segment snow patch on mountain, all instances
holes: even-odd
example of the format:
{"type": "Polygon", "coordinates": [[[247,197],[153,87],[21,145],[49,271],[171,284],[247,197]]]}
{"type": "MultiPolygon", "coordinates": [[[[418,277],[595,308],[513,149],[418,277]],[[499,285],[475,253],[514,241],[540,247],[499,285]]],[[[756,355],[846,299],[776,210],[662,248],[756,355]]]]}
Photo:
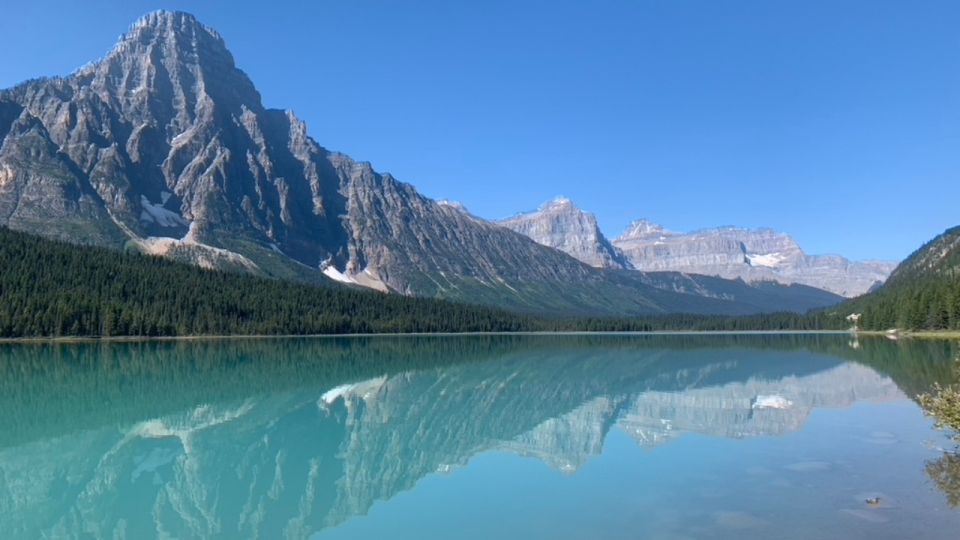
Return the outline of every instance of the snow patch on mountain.
{"type": "Polygon", "coordinates": [[[141,221],[155,223],[163,227],[168,227],[187,226],[187,221],[179,214],[164,207],[164,205],[171,195],[165,191],[162,195],[162,203],[158,204],[153,203],[144,196],[140,196],[142,211],[140,217],[141,221]]]}
{"type": "Polygon", "coordinates": [[[761,266],[771,268],[776,268],[787,258],[779,253],[761,254],[748,254],[746,256],[751,266],[761,266]]]}
{"type": "Polygon", "coordinates": [[[358,283],[354,279],[344,273],[339,271],[335,266],[330,265],[323,269],[323,274],[332,279],[339,282],[353,284],[358,283]]]}
{"type": "Polygon", "coordinates": [[[359,272],[350,272],[349,268],[344,271],[338,270],[331,260],[328,260],[321,265],[321,270],[324,275],[333,280],[342,283],[360,286],[384,292],[390,292],[389,287],[382,281],[377,273],[372,268],[368,267],[359,272]]]}
{"type": "Polygon", "coordinates": [[[773,281],[785,284],[802,284],[822,289],[842,296],[851,297],[865,293],[887,278],[896,263],[879,261],[852,261],[837,255],[807,255],[790,235],[769,229],[748,229],[728,226],[682,233],[668,231],[662,226],[646,220],[637,220],[627,227],[623,234],[611,243],[625,255],[635,269],[643,271],[673,271],[716,276],[728,279],[742,279],[748,282],[773,281]]]}

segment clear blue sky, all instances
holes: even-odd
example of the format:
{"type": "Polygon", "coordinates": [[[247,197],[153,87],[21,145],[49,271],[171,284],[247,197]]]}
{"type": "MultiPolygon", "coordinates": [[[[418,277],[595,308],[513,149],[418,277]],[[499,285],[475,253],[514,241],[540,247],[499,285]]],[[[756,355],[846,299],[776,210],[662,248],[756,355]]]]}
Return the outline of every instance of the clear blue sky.
{"type": "Polygon", "coordinates": [[[856,258],[901,258],[946,227],[960,224],[960,1],[817,0],[507,1],[199,1],[191,2],[6,0],[1,20],[0,88],[34,76],[64,74],[102,55],[138,16],[158,8],[190,11],[223,34],[238,63],[259,87],[267,106],[295,110],[320,144],[370,162],[433,197],[460,200],[476,214],[493,219],[534,208],[555,195],[566,195],[597,215],[606,234],[616,237],[633,218],[647,217],[678,231],[720,225],[767,226],[793,234],[810,253],[837,253],[856,258]]]}

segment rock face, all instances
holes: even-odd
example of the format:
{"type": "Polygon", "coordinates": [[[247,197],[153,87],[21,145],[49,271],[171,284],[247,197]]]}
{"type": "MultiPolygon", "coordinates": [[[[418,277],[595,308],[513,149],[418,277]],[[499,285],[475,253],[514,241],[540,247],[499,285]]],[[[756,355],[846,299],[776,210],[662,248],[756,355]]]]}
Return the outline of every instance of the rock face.
{"type": "Polygon", "coordinates": [[[497,223],[525,235],[540,244],[560,250],[593,267],[626,269],[631,267],[630,262],[604,236],[600,230],[595,216],[576,207],[570,199],[559,197],[545,204],[538,211],[517,215],[497,223]]]}
{"type": "Polygon", "coordinates": [[[875,261],[852,261],[836,255],[807,255],[789,235],[766,229],[748,229],[729,227],[702,230],[689,233],[674,233],[644,219],[631,224],[621,236],[612,243],[622,251],[636,269],[646,271],[676,271],[743,279],[748,282],[764,280],[803,284],[823,289],[845,297],[859,296],[882,284],[895,266],[893,262],[875,261]]]}
{"type": "Polygon", "coordinates": [[[608,241],[601,232],[594,216],[578,208],[567,198],[558,198],[542,206],[538,211],[519,215],[500,221],[502,225],[527,236],[540,244],[560,250],[589,265],[602,268],[634,269],[646,272],[680,272],[756,282],[770,281],[785,284],[800,284],[825,290],[841,296],[850,297],[860,295],[882,284],[896,263],[877,261],[854,262],[835,255],[807,255],[790,236],[767,229],[754,230],[731,227],[708,229],[684,234],[670,231],[658,224],[643,220],[634,221],[621,236],[612,242],[608,241]]]}
{"type": "Polygon", "coordinates": [[[131,247],[200,265],[318,283],[337,281],[405,294],[453,299],[530,311],[571,314],[632,315],[680,310],[701,313],[749,313],[789,309],[803,310],[836,302],[836,298],[790,290],[761,292],[743,284],[722,283],[721,290],[678,292],[672,277],[609,274],[498,225],[479,219],[455,204],[434,202],[388,174],[379,174],[369,165],[323,148],[308,136],[306,126],[290,112],[264,108],[252,82],[236,65],[221,36],[184,12],[156,12],[141,18],[105,57],[64,78],[32,80],[0,93],[0,225],[71,242],[120,248],[131,247]]]}

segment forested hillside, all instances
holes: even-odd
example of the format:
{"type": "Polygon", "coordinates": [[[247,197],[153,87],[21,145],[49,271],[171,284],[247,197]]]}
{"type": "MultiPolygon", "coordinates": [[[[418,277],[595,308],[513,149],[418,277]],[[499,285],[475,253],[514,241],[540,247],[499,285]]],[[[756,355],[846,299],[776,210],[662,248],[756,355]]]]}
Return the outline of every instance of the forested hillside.
{"type": "Polygon", "coordinates": [[[531,325],[523,316],[487,308],[338,287],[319,287],[209,270],[135,253],[123,253],[97,247],[82,247],[44,239],[2,228],[0,239],[0,337],[43,336],[149,336],[247,334],[304,334],[327,333],[494,331],[518,330],[531,325]]]}
{"type": "Polygon", "coordinates": [[[634,318],[540,318],[478,306],[402,296],[346,287],[321,287],[227,272],[208,270],[134,252],[124,253],[102,248],[77,246],[0,228],[0,337],[255,335],[292,335],[397,332],[588,331],[727,330],[816,329],[821,323],[820,316],[806,317],[791,312],[742,317],[674,314],[634,318]]]}
{"type": "Polygon", "coordinates": [[[876,291],[827,310],[829,320],[834,324],[850,313],[861,313],[860,327],[870,330],[881,330],[893,328],[913,330],[960,330],[960,226],[946,231],[921,247],[900,264],[892,274],[887,283],[876,291]]]}
{"type": "Polygon", "coordinates": [[[124,253],[102,248],[77,246],[0,228],[0,337],[248,335],[443,332],[537,331],[802,330],[844,329],[851,325],[844,318],[851,313],[861,313],[861,329],[960,329],[960,253],[960,228],[952,229],[922,247],[896,269],[889,283],[875,292],[844,303],[835,308],[808,314],[778,313],[741,317],[676,314],[629,318],[542,318],[479,306],[395,295],[348,287],[322,287],[199,268],[131,251],[124,253]]]}

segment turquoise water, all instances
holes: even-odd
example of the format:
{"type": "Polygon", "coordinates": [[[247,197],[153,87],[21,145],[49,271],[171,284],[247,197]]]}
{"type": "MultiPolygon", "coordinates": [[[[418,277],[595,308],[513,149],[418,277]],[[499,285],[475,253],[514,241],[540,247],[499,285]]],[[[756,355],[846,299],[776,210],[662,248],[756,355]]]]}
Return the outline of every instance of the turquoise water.
{"type": "Polygon", "coordinates": [[[0,538],[574,538],[838,538],[958,538],[960,514],[936,479],[960,477],[960,465],[943,457],[947,442],[911,399],[934,383],[954,380],[956,345],[946,342],[851,341],[848,336],[610,336],[386,337],[0,346],[0,538]]]}

